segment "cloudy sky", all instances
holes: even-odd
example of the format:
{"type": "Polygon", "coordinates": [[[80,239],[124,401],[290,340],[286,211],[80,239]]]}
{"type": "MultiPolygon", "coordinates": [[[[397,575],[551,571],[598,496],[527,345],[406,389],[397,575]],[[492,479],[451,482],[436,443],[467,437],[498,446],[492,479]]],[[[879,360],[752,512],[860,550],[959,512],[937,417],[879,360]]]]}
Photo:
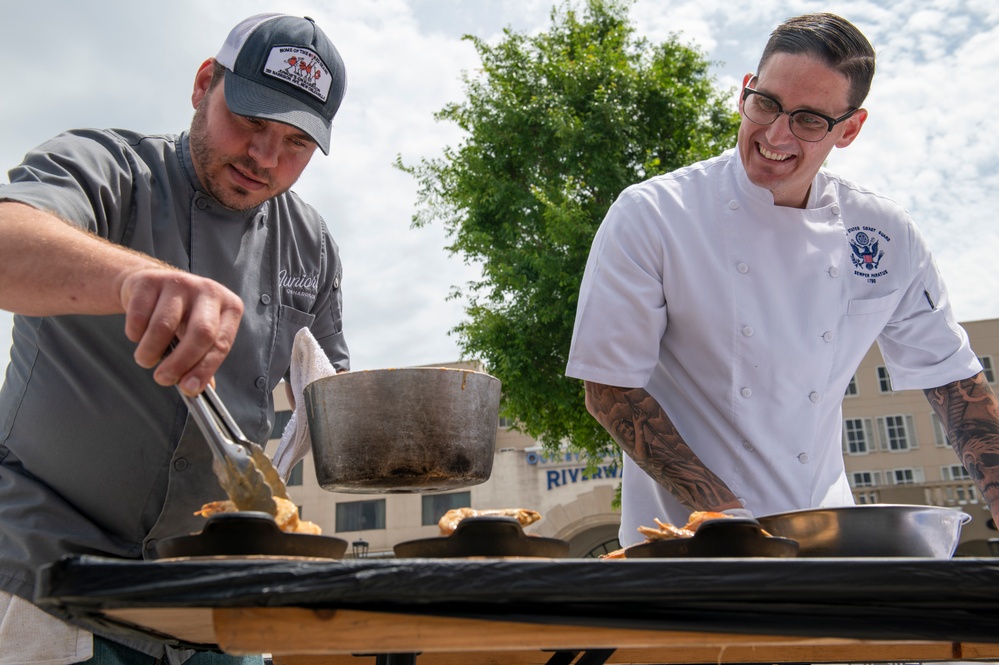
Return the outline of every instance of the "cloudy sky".
{"type": "MultiPolygon", "coordinates": [[[[312,16],[338,46],[348,71],[348,93],[334,124],[331,156],[318,154],[294,189],[321,212],[340,246],[344,265],[345,325],[356,369],[439,363],[457,360],[460,352],[449,330],[463,319],[462,303],[445,299],[452,286],[475,278],[477,271],[443,249],[448,242],[441,227],[410,229],[417,188],[411,177],[391,167],[397,154],[411,164],[462,141],[456,127],[435,122],[433,112],[463,97],[461,73],[475,71],[478,60],[464,33],[495,43],[504,28],[530,33],[547,29],[553,0],[179,0],[166,4],[125,0],[0,2],[0,163],[6,172],[29,148],[65,129],[76,127],[122,127],[155,134],[185,130],[191,119],[190,93],[194,74],[203,60],[215,54],[232,25],[252,13],[277,10],[312,16]]],[[[853,20],[867,35],[879,53],[879,69],[867,106],[871,115],[857,143],[830,156],[829,168],[898,200],[908,208],[933,247],[960,321],[999,318],[999,220],[999,144],[994,120],[999,106],[999,4],[992,0],[758,0],[734,6],[729,0],[636,0],[630,14],[639,34],[657,42],[674,33],[706,54],[719,87],[734,89],[755,65],[770,29],[787,17],[812,11],[832,11],[853,20]]],[[[0,311],[0,369],[7,364],[11,317],[0,311]]]]}

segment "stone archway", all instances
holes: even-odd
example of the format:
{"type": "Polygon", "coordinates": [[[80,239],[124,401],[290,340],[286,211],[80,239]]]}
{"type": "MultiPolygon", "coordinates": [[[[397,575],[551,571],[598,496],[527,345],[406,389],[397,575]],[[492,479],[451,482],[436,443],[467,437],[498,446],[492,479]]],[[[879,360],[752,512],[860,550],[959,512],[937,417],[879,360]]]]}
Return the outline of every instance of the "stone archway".
{"type": "Polygon", "coordinates": [[[615,484],[598,485],[591,490],[577,495],[571,502],[550,508],[535,533],[540,536],[551,537],[567,541],[570,545],[570,557],[584,557],[590,554],[593,550],[616,542],[620,521],[620,513],[612,508],[615,491],[615,484]]]}

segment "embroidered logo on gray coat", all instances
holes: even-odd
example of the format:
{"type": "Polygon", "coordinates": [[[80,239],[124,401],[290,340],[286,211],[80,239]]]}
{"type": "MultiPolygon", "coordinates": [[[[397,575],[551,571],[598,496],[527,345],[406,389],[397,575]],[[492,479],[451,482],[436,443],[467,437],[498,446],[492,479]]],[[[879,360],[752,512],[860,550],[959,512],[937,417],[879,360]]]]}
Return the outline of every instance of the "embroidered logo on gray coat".
{"type": "Polygon", "coordinates": [[[286,269],[279,272],[279,283],[282,289],[287,293],[294,295],[308,296],[315,297],[318,291],[319,277],[318,273],[314,275],[290,275],[286,269]]]}

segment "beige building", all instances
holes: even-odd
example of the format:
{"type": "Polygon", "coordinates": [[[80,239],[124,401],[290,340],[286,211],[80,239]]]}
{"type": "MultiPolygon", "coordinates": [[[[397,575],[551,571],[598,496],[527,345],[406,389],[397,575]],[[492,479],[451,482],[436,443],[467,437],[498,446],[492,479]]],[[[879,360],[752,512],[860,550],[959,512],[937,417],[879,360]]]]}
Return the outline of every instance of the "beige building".
{"type": "MultiPolygon", "coordinates": [[[[999,535],[990,525],[990,514],[980,494],[949,444],[938,420],[922,391],[893,392],[879,349],[875,345],[865,357],[858,369],[843,401],[844,423],[844,460],[857,503],[894,503],[934,505],[960,508],[972,516],[972,521],[963,527],[960,554],[985,555],[989,553],[986,541],[999,535]]],[[[996,389],[995,357],[999,357],[999,319],[963,323],[972,345],[983,365],[990,384],[996,389]]]]}
{"type": "MultiPolygon", "coordinates": [[[[368,545],[368,556],[391,556],[395,543],[438,535],[437,519],[452,507],[496,508],[521,507],[539,511],[544,519],[526,529],[528,533],[567,540],[573,557],[595,556],[618,547],[619,514],[611,507],[618,482],[618,470],[610,460],[590,475],[578,455],[567,453],[552,459],[534,441],[499,422],[494,463],[490,479],[483,484],[450,492],[434,494],[347,494],[327,492],[318,486],[311,454],[295,470],[289,489],[293,500],[301,506],[303,518],[319,523],[325,534],[368,545]]],[[[974,519],[963,528],[960,554],[989,555],[987,540],[999,536],[989,525],[990,517],[986,506],[950,446],[922,391],[893,392],[879,350],[875,345],[861,364],[844,399],[844,458],[857,503],[897,503],[948,506],[964,509],[974,519]]],[[[994,357],[999,356],[999,319],[964,323],[991,383],[995,385],[994,357]]],[[[276,392],[279,410],[289,408],[282,388],[276,392]]],[[[274,430],[280,432],[289,413],[285,411],[274,430]]],[[[277,442],[272,440],[267,452],[272,452],[277,442]]]]}

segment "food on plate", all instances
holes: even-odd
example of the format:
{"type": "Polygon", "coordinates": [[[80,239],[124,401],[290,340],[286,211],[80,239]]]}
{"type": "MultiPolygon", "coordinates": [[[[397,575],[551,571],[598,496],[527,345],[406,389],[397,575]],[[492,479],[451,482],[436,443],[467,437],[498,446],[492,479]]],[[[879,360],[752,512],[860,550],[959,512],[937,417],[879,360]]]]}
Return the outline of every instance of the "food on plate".
{"type": "Polygon", "coordinates": [[[541,519],[541,514],[536,511],[521,508],[491,509],[478,510],[466,507],[453,509],[446,512],[438,522],[442,536],[451,535],[462,520],[469,517],[490,516],[503,516],[516,518],[522,527],[535,523],[541,519]]]}
{"type": "MultiPolygon", "coordinates": [[[[662,522],[658,518],[654,518],[657,527],[639,526],[637,530],[646,538],[645,543],[657,541],[693,537],[701,524],[709,520],[730,518],[734,516],[723,513],[711,511],[694,511],[690,515],[686,524],[680,527],[662,522]]],[[[603,555],[599,558],[605,559],[627,558],[625,547],[603,555]]],[[[769,533],[762,531],[763,535],[770,537],[769,533]]]]}
{"type": "MultiPolygon", "coordinates": [[[[299,519],[298,508],[292,501],[278,497],[274,497],[277,507],[277,513],[274,517],[279,528],[283,531],[290,533],[321,535],[321,528],[315,523],[299,519]]],[[[214,501],[203,505],[201,509],[193,514],[207,518],[219,513],[226,513],[239,512],[239,508],[230,500],[214,501]]]]}

